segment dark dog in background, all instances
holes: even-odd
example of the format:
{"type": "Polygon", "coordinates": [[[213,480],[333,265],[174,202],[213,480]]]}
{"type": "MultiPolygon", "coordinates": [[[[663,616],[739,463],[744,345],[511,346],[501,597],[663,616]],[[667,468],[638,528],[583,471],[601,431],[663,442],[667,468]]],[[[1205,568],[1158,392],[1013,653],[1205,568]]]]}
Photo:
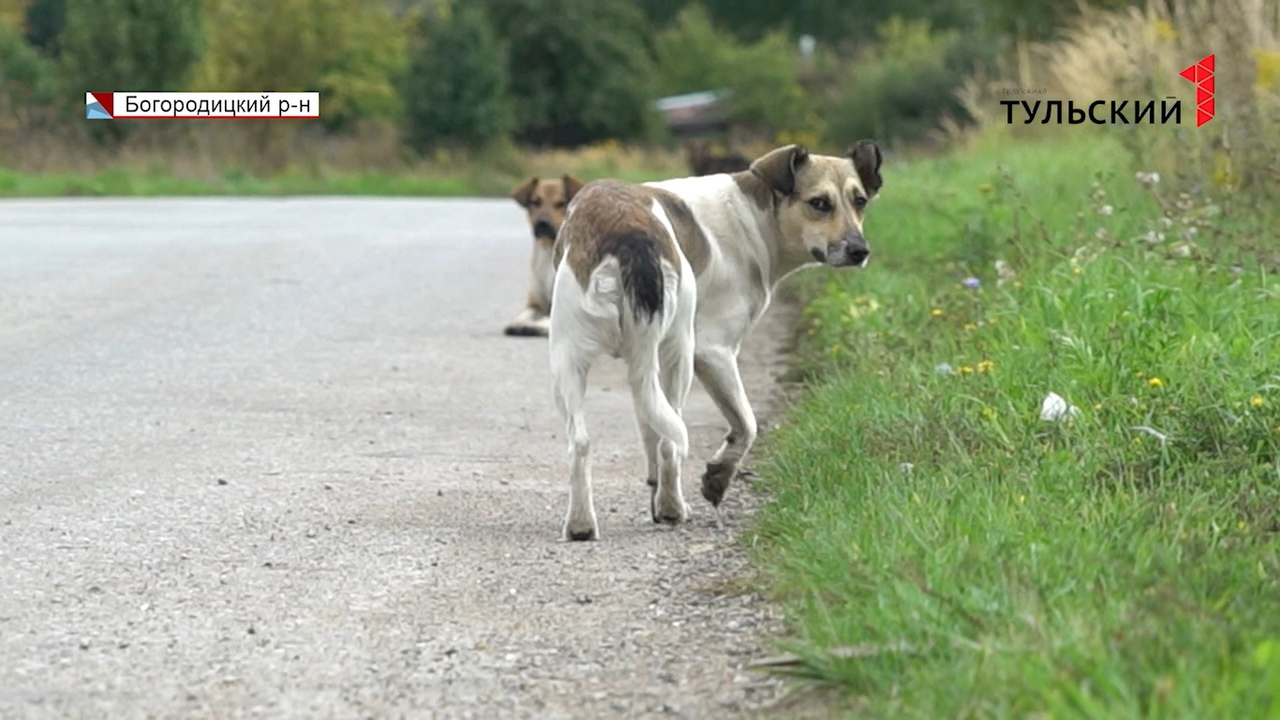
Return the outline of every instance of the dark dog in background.
{"type": "Polygon", "coordinates": [[[696,176],[703,176],[716,174],[740,172],[750,168],[751,160],[736,152],[727,152],[723,154],[717,154],[712,151],[710,143],[705,140],[692,140],[685,144],[687,159],[692,173],[696,176]]]}

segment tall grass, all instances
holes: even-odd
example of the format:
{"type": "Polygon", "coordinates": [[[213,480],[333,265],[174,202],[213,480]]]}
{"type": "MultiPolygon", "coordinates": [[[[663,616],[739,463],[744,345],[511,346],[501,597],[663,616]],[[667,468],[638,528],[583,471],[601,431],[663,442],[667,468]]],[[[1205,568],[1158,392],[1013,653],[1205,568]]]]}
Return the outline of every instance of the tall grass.
{"type": "MultiPolygon", "coordinates": [[[[1158,101],[1171,95],[1182,100],[1182,126],[1122,126],[1109,128],[1149,171],[1158,171],[1181,188],[1242,197],[1248,202],[1280,198],[1280,46],[1280,0],[1150,0],[1144,6],[1121,12],[1087,11],[1054,42],[1022,47],[994,78],[974,78],[963,92],[966,106],[990,128],[1007,121],[996,94],[1009,87],[1043,89],[1046,99],[1069,99],[1086,104],[1095,100],[1158,101]],[[1195,128],[1196,88],[1177,73],[1210,53],[1216,54],[1216,118],[1203,127],[1195,128]]],[[[1014,128],[1018,131],[1043,130],[1038,123],[1014,128]]]]}

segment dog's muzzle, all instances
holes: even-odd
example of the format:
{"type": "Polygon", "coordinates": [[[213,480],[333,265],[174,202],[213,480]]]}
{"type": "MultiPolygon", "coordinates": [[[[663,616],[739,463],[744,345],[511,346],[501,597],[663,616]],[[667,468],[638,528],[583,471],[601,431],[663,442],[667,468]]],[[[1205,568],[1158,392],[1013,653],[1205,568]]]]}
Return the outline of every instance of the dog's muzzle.
{"type": "Polygon", "coordinates": [[[859,234],[849,239],[842,239],[827,246],[825,252],[817,247],[810,250],[816,261],[835,267],[864,267],[869,259],[870,251],[864,238],[859,234]]]}
{"type": "Polygon", "coordinates": [[[556,229],[549,220],[543,219],[537,219],[533,225],[533,233],[536,238],[543,238],[553,240],[556,238],[556,229]]]}

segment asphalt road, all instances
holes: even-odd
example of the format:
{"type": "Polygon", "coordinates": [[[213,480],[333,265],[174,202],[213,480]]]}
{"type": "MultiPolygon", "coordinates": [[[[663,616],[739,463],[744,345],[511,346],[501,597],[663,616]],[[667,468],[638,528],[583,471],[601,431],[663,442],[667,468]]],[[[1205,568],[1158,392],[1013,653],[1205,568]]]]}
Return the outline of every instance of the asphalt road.
{"type": "MultiPolygon", "coordinates": [[[[652,525],[630,402],[616,361],[598,367],[587,399],[603,540],[585,545],[560,542],[569,457],[548,384],[545,340],[503,337],[500,329],[523,305],[530,245],[522,213],[510,201],[306,200],[29,201],[0,203],[0,718],[460,717],[464,718],[726,717],[756,708],[772,691],[752,688],[741,665],[766,650],[759,635],[777,622],[768,604],[743,589],[744,555],[733,539],[752,503],[740,486],[730,490],[727,528],[716,530],[696,479],[724,427],[699,387],[687,413],[695,444],[684,482],[695,520],[674,531],[652,525]]],[[[743,366],[757,407],[768,412],[769,370],[778,363],[778,333],[767,329],[754,338],[743,366]]]]}

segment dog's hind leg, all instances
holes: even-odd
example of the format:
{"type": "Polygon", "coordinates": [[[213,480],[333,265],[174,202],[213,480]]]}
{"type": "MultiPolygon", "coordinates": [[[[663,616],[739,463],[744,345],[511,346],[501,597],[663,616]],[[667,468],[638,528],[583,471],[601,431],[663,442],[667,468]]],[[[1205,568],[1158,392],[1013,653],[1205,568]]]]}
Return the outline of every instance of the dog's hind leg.
{"type": "Polygon", "coordinates": [[[572,457],[570,480],[570,501],[563,532],[565,539],[575,541],[595,540],[599,538],[599,528],[593,505],[590,457],[590,440],[582,407],[585,393],[588,370],[588,363],[574,362],[575,358],[563,358],[559,361],[553,361],[554,388],[558,406],[566,425],[572,457]]]}
{"type": "Polygon", "coordinates": [[[637,414],[637,424],[641,439],[641,443],[646,455],[646,470],[645,483],[655,493],[658,486],[659,464],[658,445],[660,441],[660,436],[643,422],[637,414]]]}
{"type": "Polygon", "coordinates": [[[598,268],[591,281],[592,291],[584,291],[566,265],[561,267],[554,285],[549,338],[550,365],[554,395],[567,431],[572,457],[569,506],[564,526],[565,539],[577,541],[599,539],[599,527],[593,505],[589,438],[583,408],[588,376],[592,364],[604,352],[616,345],[617,311],[616,292],[610,292],[617,283],[602,282],[617,272],[615,263],[604,268],[598,268]]]}
{"type": "MultiPolygon", "coordinates": [[[[691,271],[686,273],[681,284],[677,306],[677,315],[667,335],[660,346],[661,385],[665,398],[683,422],[683,410],[692,386],[695,342],[694,325],[696,289],[691,271]]],[[[651,496],[651,506],[654,522],[682,523],[689,515],[689,508],[683,497],[681,466],[684,458],[671,441],[662,439],[657,449],[659,458],[659,479],[651,496]]]]}

